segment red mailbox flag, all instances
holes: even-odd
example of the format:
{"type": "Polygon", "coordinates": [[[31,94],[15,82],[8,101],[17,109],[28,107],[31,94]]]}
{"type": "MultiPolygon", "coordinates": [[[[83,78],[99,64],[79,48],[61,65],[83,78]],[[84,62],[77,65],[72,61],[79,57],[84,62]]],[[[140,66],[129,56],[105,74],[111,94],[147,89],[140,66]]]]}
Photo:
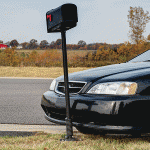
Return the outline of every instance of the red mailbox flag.
{"type": "Polygon", "coordinates": [[[47,20],[48,18],[51,22],[51,14],[49,15],[47,15],[47,20]]]}
{"type": "Polygon", "coordinates": [[[55,32],[61,32],[63,28],[64,31],[65,29],[65,31],[70,29],[76,26],[78,21],[77,8],[78,7],[74,4],[68,3],[66,4],[64,4],[57,8],[51,10],[46,13],[47,30],[48,33],[55,32]]]}

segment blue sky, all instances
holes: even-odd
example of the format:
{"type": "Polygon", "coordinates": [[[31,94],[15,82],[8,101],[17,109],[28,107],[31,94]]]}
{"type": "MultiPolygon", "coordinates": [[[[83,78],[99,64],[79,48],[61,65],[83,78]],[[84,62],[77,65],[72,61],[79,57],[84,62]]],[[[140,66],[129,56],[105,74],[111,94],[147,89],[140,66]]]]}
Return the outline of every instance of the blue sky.
{"type": "MultiPolygon", "coordinates": [[[[28,42],[32,39],[36,39],[39,44],[42,40],[46,40],[50,43],[57,40],[57,39],[62,37],[60,33],[47,33],[46,20],[46,12],[52,9],[54,9],[65,3],[72,3],[77,6],[78,14],[78,22],[76,27],[66,32],[66,39],[67,44],[77,44],[79,40],[84,40],[87,44],[99,42],[100,43],[116,44],[123,43],[130,40],[128,36],[129,28],[129,24],[127,21],[127,17],[130,6],[135,7],[139,6],[143,8],[144,12],[149,11],[150,5],[150,0],[41,0],[28,0],[24,1],[18,0],[1,0],[0,3],[1,16],[0,31],[0,40],[3,40],[4,43],[11,40],[16,39],[20,43],[24,42],[28,42]]],[[[146,32],[143,34],[146,38],[150,31],[150,23],[147,23],[146,28],[146,32]]]]}

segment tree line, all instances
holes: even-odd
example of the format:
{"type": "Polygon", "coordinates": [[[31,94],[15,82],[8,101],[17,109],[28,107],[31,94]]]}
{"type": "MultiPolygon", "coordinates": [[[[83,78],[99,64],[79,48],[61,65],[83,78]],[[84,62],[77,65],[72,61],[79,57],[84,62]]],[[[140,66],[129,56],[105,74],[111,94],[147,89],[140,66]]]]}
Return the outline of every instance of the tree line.
{"type": "MultiPolygon", "coordinates": [[[[30,42],[26,42],[19,44],[17,40],[15,39],[10,42],[5,43],[9,46],[13,47],[17,47],[18,45],[22,45],[22,49],[29,49],[33,50],[33,49],[37,50],[56,49],[62,49],[62,40],[60,39],[55,40],[57,41],[53,41],[49,44],[46,40],[41,41],[40,44],[38,44],[36,39],[31,39],[30,42]]],[[[97,50],[101,45],[105,46],[105,48],[109,48],[108,47],[112,49],[117,50],[117,48],[123,44],[123,43],[118,44],[114,44],[100,43],[96,43],[86,44],[86,42],[82,40],[81,40],[76,44],[68,44],[66,45],[67,49],[72,50],[97,50]]],[[[0,39],[0,43],[3,43],[2,39],[1,41],[0,39]]]]}
{"type": "MultiPolygon", "coordinates": [[[[68,56],[68,67],[98,67],[112,64],[116,64],[125,62],[129,60],[139,54],[146,51],[146,50],[150,49],[150,44],[149,42],[145,42],[141,40],[138,44],[131,44],[127,42],[122,45],[115,51],[111,49],[105,45],[99,47],[97,51],[87,51],[87,54],[83,55],[78,53],[74,53],[74,51],[70,52],[68,56]]],[[[30,50],[32,51],[27,53],[21,52],[23,53],[18,52],[13,48],[7,48],[2,51],[0,49],[0,66],[24,67],[28,66],[43,67],[62,67],[63,65],[62,57],[62,53],[57,50],[53,49],[54,50],[43,50],[43,52],[42,53],[37,50],[30,50]]]]}
{"type": "MultiPolygon", "coordinates": [[[[143,34],[145,31],[146,25],[149,21],[150,20],[150,16],[148,16],[149,12],[148,11],[144,12],[143,8],[139,7],[130,7],[129,14],[128,16],[127,14],[130,29],[128,35],[132,44],[138,44],[141,40],[150,42],[150,34],[146,37],[148,38],[144,38],[143,34]]],[[[81,39],[77,44],[67,44],[67,49],[76,50],[97,50],[100,48],[98,47],[104,46],[105,48],[109,48],[114,50],[115,51],[124,43],[116,44],[98,43],[85,44],[87,43],[81,39]]],[[[48,43],[47,40],[43,40],[38,44],[36,39],[32,39],[28,42],[21,43],[23,49],[61,49],[62,47],[62,40],[60,39],[55,40],[57,41],[53,41],[50,43],[48,43]]],[[[6,43],[8,45],[12,47],[17,47],[19,44],[17,40],[15,39],[11,41],[6,43]]],[[[0,39],[0,43],[3,43],[2,39],[1,41],[0,39]]]]}

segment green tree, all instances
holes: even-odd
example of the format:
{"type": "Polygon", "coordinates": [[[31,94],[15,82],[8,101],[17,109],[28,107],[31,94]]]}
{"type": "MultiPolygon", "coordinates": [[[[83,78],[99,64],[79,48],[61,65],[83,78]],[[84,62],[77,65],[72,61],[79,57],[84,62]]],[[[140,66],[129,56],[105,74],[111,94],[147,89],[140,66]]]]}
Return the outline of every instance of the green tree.
{"type": "Polygon", "coordinates": [[[53,41],[51,42],[49,47],[51,48],[49,49],[53,49],[57,46],[56,45],[55,41],[53,41]]]}
{"type": "Polygon", "coordinates": [[[81,39],[78,43],[78,45],[83,46],[87,45],[86,44],[86,42],[82,40],[81,39]]]}
{"type": "Polygon", "coordinates": [[[30,49],[34,49],[38,47],[37,40],[33,39],[31,39],[30,42],[30,49]]]}
{"type": "Polygon", "coordinates": [[[61,45],[62,44],[62,40],[61,39],[57,39],[55,43],[57,44],[55,45],[61,45]]]}
{"type": "Polygon", "coordinates": [[[26,42],[22,42],[24,43],[21,43],[23,47],[23,49],[28,49],[27,44],[29,45],[30,44],[26,42]]]}
{"type": "Polygon", "coordinates": [[[47,48],[49,45],[48,46],[49,42],[48,44],[47,40],[42,40],[40,44],[40,48],[47,48]]]}
{"type": "Polygon", "coordinates": [[[131,37],[131,41],[136,44],[138,44],[139,40],[143,40],[144,39],[142,34],[146,31],[145,30],[146,25],[150,19],[150,16],[148,16],[149,12],[147,11],[145,14],[144,11],[141,7],[136,8],[138,7],[130,7],[129,13],[130,14],[126,16],[128,16],[129,27],[132,29],[129,31],[129,37],[131,37]]]}
{"type": "Polygon", "coordinates": [[[16,40],[12,40],[10,43],[10,46],[13,47],[15,47],[19,45],[18,41],[15,39],[16,40]]]}

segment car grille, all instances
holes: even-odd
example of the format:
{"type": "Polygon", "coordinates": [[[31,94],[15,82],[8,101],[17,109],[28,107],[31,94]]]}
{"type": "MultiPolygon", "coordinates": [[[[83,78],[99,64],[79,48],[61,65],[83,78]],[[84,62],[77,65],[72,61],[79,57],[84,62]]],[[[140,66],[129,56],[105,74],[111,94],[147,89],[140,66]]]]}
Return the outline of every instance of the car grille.
{"type": "MultiPolygon", "coordinates": [[[[74,94],[79,93],[85,85],[87,83],[85,82],[78,82],[80,81],[76,82],[77,81],[72,81],[68,83],[69,85],[69,93],[74,94]]],[[[58,82],[56,86],[55,91],[58,93],[65,94],[65,83],[63,82],[58,82]]]]}

